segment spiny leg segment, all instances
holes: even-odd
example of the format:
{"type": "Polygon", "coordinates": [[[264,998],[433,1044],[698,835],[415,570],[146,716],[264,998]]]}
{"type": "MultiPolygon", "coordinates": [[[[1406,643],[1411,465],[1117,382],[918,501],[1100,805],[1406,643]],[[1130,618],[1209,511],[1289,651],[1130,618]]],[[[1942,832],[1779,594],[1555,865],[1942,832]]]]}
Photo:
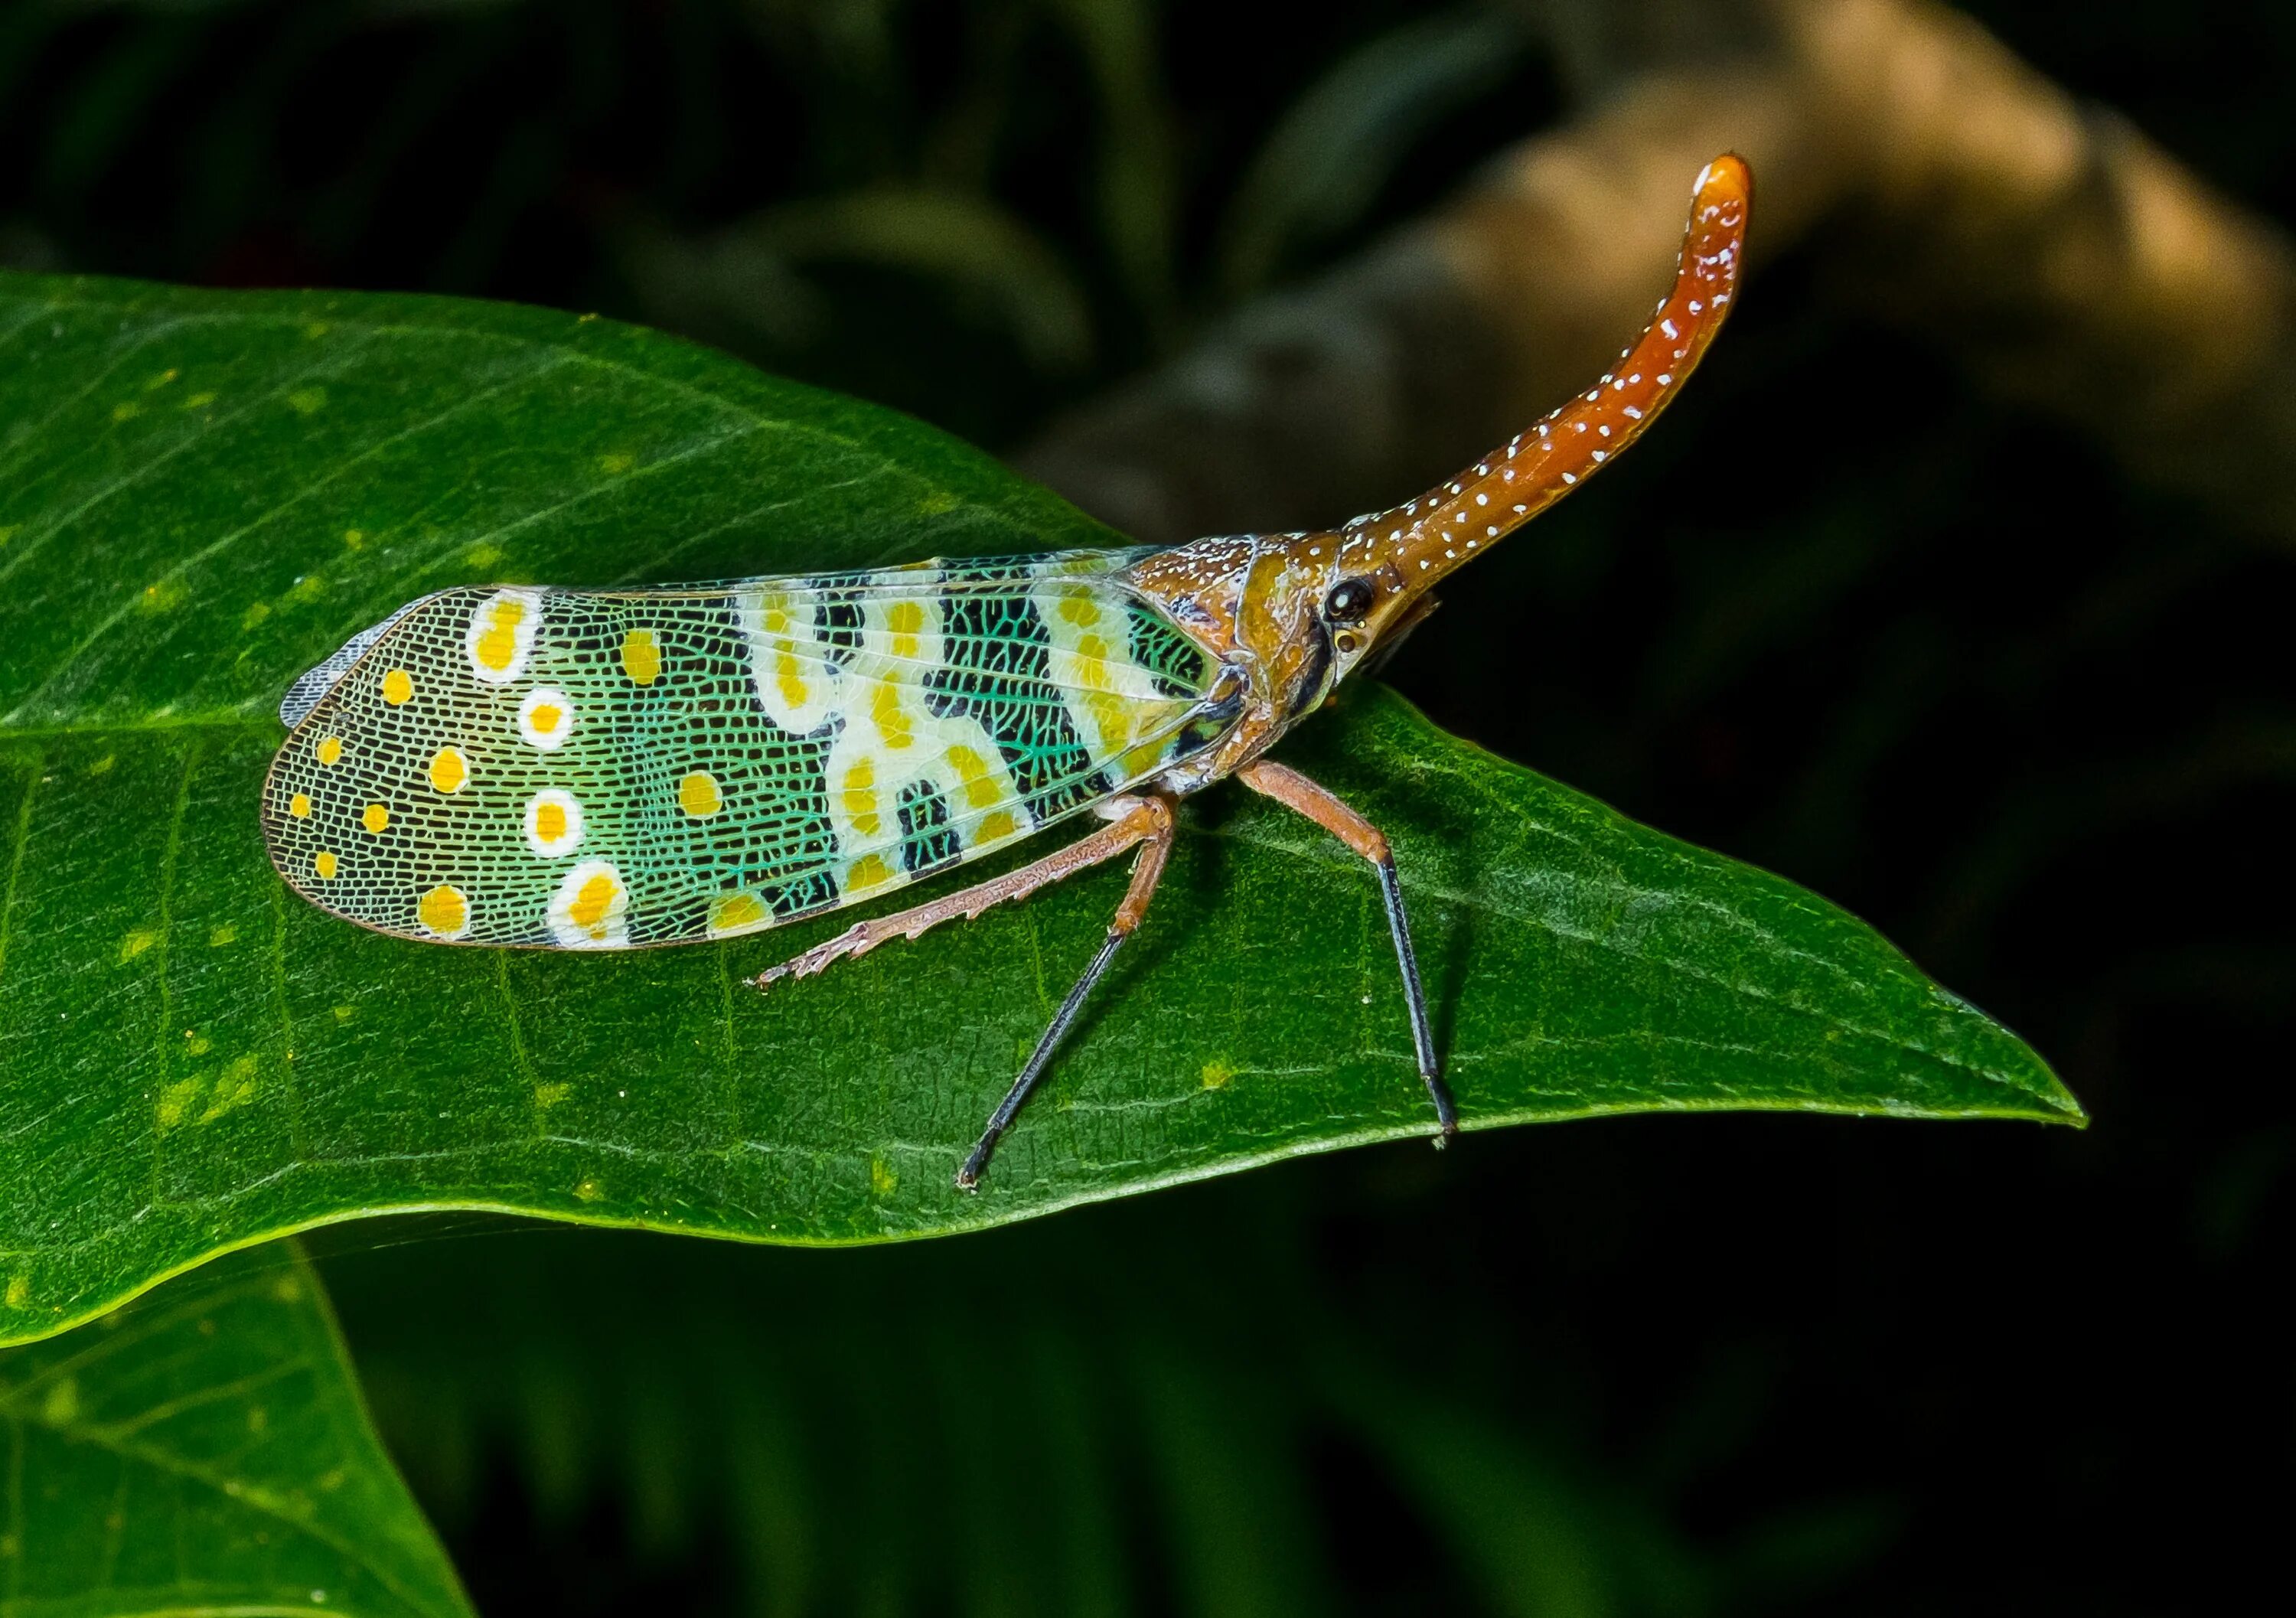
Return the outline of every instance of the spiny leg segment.
{"type": "Polygon", "coordinates": [[[1069,993],[955,1177],[959,1189],[974,1190],[998,1141],[1038,1082],[1091,990],[1108,968],[1123,942],[1138,927],[1168,862],[1177,824],[1174,802],[1162,795],[1143,794],[1116,797],[1103,809],[1114,818],[1086,837],[1015,871],[885,917],[865,921],[817,947],[746,981],[760,990],[779,979],[816,974],[839,959],[858,956],[895,936],[914,939],[941,922],[961,916],[972,920],[996,903],[1019,899],[1136,847],[1140,850],[1128,889],[1098,952],[1069,993]]]}
{"type": "Polygon", "coordinates": [[[1440,1130],[1435,1144],[1439,1146],[1459,1131],[1455,1105],[1444,1079],[1431,1031],[1427,1006],[1390,846],[1383,833],[1338,797],[1298,771],[1263,758],[1241,768],[1235,774],[1246,785],[1296,811],[1327,831],[1374,866],[1406,991],[1419,1071],[1436,1111],[1440,1130]]]}

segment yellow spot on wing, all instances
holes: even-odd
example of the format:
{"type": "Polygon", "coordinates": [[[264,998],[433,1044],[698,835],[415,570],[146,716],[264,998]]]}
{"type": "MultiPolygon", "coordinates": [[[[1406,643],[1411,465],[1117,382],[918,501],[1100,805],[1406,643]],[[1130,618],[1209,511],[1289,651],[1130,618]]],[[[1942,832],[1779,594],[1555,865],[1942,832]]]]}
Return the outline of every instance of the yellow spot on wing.
{"type": "Polygon", "coordinates": [[[1100,608],[1087,595],[1077,594],[1063,597],[1060,608],[1061,615],[1069,621],[1083,628],[1097,623],[1101,616],[1100,608]]]}
{"type": "Polygon", "coordinates": [[[888,682],[878,686],[872,702],[872,717],[887,747],[898,749],[909,747],[914,740],[914,721],[900,707],[898,686],[888,682]]]}
{"type": "Polygon", "coordinates": [[[677,792],[679,805],[685,814],[693,818],[706,818],[717,815],[722,807],[722,798],[717,783],[708,772],[696,770],[688,774],[679,781],[677,792]]]}
{"type": "Polygon", "coordinates": [[[844,806],[857,832],[865,836],[876,835],[881,826],[873,785],[873,763],[865,757],[857,762],[848,773],[843,787],[844,806]]]}
{"type": "Polygon", "coordinates": [[[316,750],[316,760],[322,766],[332,766],[340,759],[343,746],[339,736],[328,735],[319,742],[316,750]]]}
{"type": "Polygon", "coordinates": [[[613,877],[601,873],[590,876],[583,884],[569,908],[570,918],[577,926],[594,932],[603,924],[619,891],[619,885],[613,877]]]}
{"type": "Polygon", "coordinates": [[[998,810],[983,817],[973,830],[972,842],[975,847],[1005,840],[1016,834],[1019,829],[1017,823],[1009,812],[998,810]]]}
{"type": "Polygon", "coordinates": [[[891,636],[890,649],[892,657],[904,659],[915,657],[919,650],[919,637],[924,624],[924,611],[921,603],[903,599],[893,604],[888,611],[886,622],[891,636]]]}
{"type": "Polygon", "coordinates": [[[468,780],[467,765],[463,756],[457,749],[449,746],[440,748],[433,756],[428,767],[428,777],[433,788],[442,793],[456,793],[468,780]]]}
{"type": "Polygon", "coordinates": [[[711,934],[718,935],[753,929],[766,924],[770,916],[767,909],[753,895],[745,891],[718,896],[710,902],[708,924],[711,934]]]}
{"type": "Polygon", "coordinates": [[[389,826],[390,817],[384,804],[371,803],[365,806],[362,815],[362,825],[370,834],[379,835],[389,826]]]}
{"type": "Polygon", "coordinates": [[[1003,784],[992,772],[978,752],[959,743],[947,748],[945,756],[960,778],[967,801],[974,808],[985,809],[994,807],[1004,800],[1006,793],[1003,784]]]}
{"type": "Polygon", "coordinates": [[[545,842],[556,842],[564,837],[567,827],[567,818],[563,805],[554,801],[545,801],[538,804],[536,810],[536,834],[537,838],[545,842]]]}
{"type": "Polygon", "coordinates": [[[506,595],[496,598],[491,606],[487,628],[478,636],[474,655],[484,668],[498,672],[509,669],[517,653],[517,631],[527,613],[526,604],[517,596],[506,595]]]}
{"type": "Polygon", "coordinates": [[[316,874],[322,880],[332,880],[335,875],[339,867],[339,862],[335,854],[331,851],[322,850],[316,856],[313,864],[316,874]]]}
{"type": "Polygon", "coordinates": [[[849,867],[842,891],[849,895],[865,892],[884,884],[891,880],[891,874],[878,854],[869,854],[857,860],[849,867]]]}
{"type": "Polygon", "coordinates": [[[779,653],[775,661],[777,684],[783,702],[792,709],[800,709],[806,706],[809,699],[809,689],[801,674],[801,664],[794,655],[785,649],[779,653]]]}
{"type": "Polygon", "coordinates": [[[625,672],[633,682],[642,686],[651,686],[659,676],[661,665],[660,652],[652,630],[638,629],[628,632],[620,648],[620,662],[625,672]]]}
{"type": "Polygon", "coordinates": [[[383,700],[393,706],[401,705],[410,700],[414,693],[412,678],[406,669],[395,668],[384,672],[381,690],[383,700]]]}
{"type": "Polygon", "coordinates": [[[439,935],[458,934],[466,929],[469,918],[469,908],[464,895],[454,887],[441,883],[425,891],[418,900],[418,919],[428,931],[439,935]]]}
{"type": "Polygon", "coordinates": [[[291,816],[299,818],[308,818],[312,810],[312,803],[308,794],[296,792],[291,797],[288,805],[291,816]]]}

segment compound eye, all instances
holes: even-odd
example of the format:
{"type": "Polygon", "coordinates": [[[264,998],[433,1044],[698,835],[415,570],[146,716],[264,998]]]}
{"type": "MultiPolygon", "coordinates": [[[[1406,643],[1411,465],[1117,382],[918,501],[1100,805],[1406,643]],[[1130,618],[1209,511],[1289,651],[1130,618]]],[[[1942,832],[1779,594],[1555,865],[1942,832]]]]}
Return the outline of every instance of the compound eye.
{"type": "Polygon", "coordinates": [[[1370,582],[1363,578],[1349,578],[1336,584],[1327,595],[1324,611],[1327,620],[1336,623],[1351,623],[1359,621],[1366,616],[1374,604],[1375,593],[1370,582]]]}

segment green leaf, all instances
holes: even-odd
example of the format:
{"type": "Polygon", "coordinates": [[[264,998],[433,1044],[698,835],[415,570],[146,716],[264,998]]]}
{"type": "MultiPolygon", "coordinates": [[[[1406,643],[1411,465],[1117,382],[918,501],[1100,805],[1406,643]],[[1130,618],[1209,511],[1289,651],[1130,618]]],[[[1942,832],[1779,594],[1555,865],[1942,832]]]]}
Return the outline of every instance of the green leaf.
{"type": "MultiPolygon", "coordinates": [[[[905,418],[786,383],[652,333],[530,309],[409,298],[242,293],[0,277],[0,1339],[57,1331],[186,1266],[281,1232],[387,1209],[463,1205],[791,1243],[859,1243],[971,1228],[1296,1154],[1429,1131],[1382,915],[1369,873],[1308,824],[1230,787],[1200,798],[1158,907],[974,1198],[953,1191],[954,1166],[1098,939],[1124,880],[1114,869],[760,997],[737,981],[843,924],[830,919],[726,946],[608,956],[445,949],[365,933],[289,897],[264,858],[256,800],[288,680],[403,601],[452,582],[673,580],[1105,541],[1107,531],[973,452],[905,418]]],[[[1760,1108],[2079,1121],[2079,1109],[2035,1055],[1847,915],[1775,878],[1677,842],[1433,729],[1393,695],[1370,688],[1305,728],[1286,751],[1392,834],[1456,1088],[1469,1128],[1641,1109],[1760,1108]]]]}
{"type": "Polygon", "coordinates": [[[470,1618],[455,1575],[373,1433],[319,1283],[292,1243],[233,1256],[61,1338],[0,1352],[0,1450],[9,1484],[0,1513],[0,1579],[11,1618],[112,1618],[165,1614],[341,1614],[365,1618],[470,1618]]]}

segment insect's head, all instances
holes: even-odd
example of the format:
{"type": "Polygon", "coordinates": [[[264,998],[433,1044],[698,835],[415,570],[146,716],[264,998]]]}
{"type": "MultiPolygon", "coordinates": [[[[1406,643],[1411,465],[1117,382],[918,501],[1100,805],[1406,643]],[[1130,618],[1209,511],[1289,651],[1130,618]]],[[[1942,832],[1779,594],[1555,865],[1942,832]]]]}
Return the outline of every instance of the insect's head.
{"type": "MultiPolygon", "coordinates": [[[[1751,198],[1751,175],[1742,160],[1726,154],[1699,175],[1676,283],[1642,335],[1593,385],[1479,463],[1406,505],[1355,519],[1339,530],[1287,538],[1256,573],[1251,586],[1273,625],[1329,643],[1324,689],[1392,644],[1432,607],[1434,586],[1590,476],[1638,437],[1677,393],[1726,316],[1736,293],[1751,198]]],[[[1310,666],[1323,649],[1311,644],[1310,666]]]]}

